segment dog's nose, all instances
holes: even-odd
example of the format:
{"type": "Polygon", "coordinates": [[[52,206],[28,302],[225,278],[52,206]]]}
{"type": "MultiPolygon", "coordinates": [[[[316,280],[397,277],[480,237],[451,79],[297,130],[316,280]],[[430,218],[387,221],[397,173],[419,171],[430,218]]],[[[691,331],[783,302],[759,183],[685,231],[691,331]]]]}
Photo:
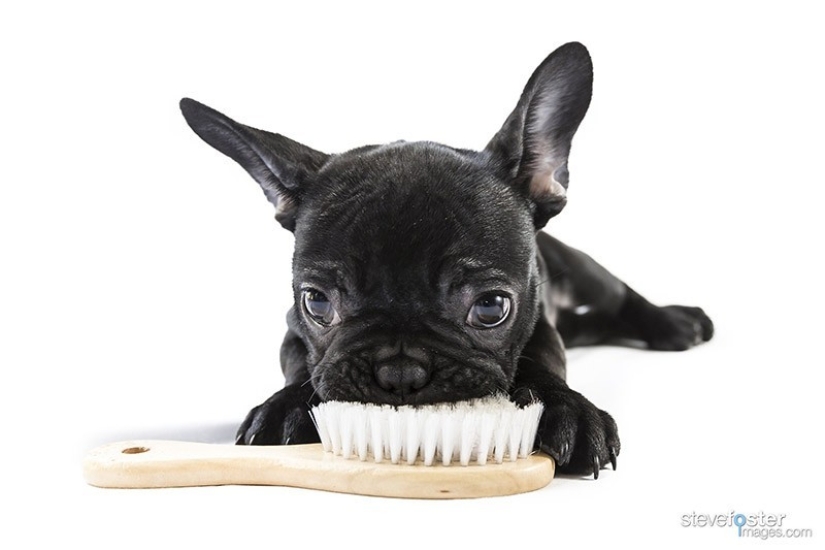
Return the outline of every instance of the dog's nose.
{"type": "Polygon", "coordinates": [[[402,357],[380,363],[376,365],[375,372],[376,379],[380,387],[387,391],[404,394],[408,394],[425,386],[429,380],[429,373],[421,364],[412,359],[402,357]]]}

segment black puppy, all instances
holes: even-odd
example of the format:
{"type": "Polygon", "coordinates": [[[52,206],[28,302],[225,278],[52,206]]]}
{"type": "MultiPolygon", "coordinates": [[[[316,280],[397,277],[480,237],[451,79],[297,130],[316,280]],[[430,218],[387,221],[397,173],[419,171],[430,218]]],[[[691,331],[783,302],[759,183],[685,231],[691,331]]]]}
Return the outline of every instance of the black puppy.
{"type": "Polygon", "coordinates": [[[240,164],[259,183],[276,210],[276,219],[295,236],[293,279],[294,305],[288,313],[288,331],[280,353],[286,386],[250,412],[238,431],[238,444],[298,444],[319,440],[307,410],[321,400],[343,400],[397,405],[455,401],[507,392],[518,404],[540,400],[546,405],[535,446],[554,457],[561,471],[597,473],[609,461],[615,469],[620,443],[614,419],[567,386],[564,346],[593,344],[616,338],[641,340],[654,350],[683,350],[712,338],[712,323],[699,307],[656,307],[585,255],[538,231],[565,207],[571,141],[588,108],[592,89],[592,64],[587,50],[579,43],[569,43],[556,50],[535,70],[512,114],[482,152],[462,150],[430,142],[403,143],[363,147],[335,155],[324,154],[282,136],[243,125],[189,98],[180,102],[187,123],[205,141],[240,164]]]}

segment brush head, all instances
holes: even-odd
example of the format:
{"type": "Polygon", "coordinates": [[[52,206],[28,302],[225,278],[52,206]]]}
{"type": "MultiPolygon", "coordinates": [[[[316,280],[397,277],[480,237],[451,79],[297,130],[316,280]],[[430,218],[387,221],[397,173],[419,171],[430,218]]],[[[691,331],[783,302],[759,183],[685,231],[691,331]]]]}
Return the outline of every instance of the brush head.
{"type": "Polygon", "coordinates": [[[320,436],[324,450],[348,458],[356,456],[363,461],[369,460],[411,464],[419,463],[428,466],[438,463],[446,465],[456,462],[466,466],[472,463],[483,465],[490,461],[500,463],[507,459],[511,461],[528,456],[532,451],[543,406],[539,401],[523,408],[517,406],[504,395],[460,402],[421,406],[393,406],[333,401],[322,403],[312,408],[311,415],[320,436]]]}

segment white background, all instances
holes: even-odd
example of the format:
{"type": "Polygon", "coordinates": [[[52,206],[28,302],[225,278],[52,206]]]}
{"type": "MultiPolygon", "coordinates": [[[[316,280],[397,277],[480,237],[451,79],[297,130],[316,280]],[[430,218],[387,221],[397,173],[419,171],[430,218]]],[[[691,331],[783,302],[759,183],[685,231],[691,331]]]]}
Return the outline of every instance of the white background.
{"type": "MultiPolygon", "coordinates": [[[[779,546],[770,542],[738,540],[733,529],[680,527],[683,513],[785,513],[788,527],[814,528],[814,541],[822,538],[822,346],[823,52],[821,18],[807,3],[785,2],[772,8],[746,3],[526,3],[511,1],[486,5],[424,2],[287,6],[245,3],[27,3],[1,9],[0,334],[2,454],[3,547],[31,547],[74,541],[88,548],[167,548],[173,544],[326,547],[464,547],[654,544],[667,547],[779,546]],[[189,95],[249,124],[276,131],[328,152],[397,139],[429,139],[463,147],[482,148],[510,112],[533,68],[554,48],[573,39],[588,45],[595,64],[594,100],[572,148],[569,206],[548,228],[554,235],[586,251],[654,302],[702,305],[717,324],[713,342],[680,355],[605,347],[570,352],[569,383],[618,419],[623,446],[618,471],[603,470],[600,480],[560,478],[536,494],[468,502],[410,502],[259,486],[114,492],[85,486],[79,466],[84,452],[98,443],[137,436],[228,442],[247,411],[282,385],[277,359],[290,299],[291,234],[281,229],[257,185],[236,165],[204,144],[188,129],[177,108],[178,98],[189,95]]],[[[809,547],[813,541],[791,541],[786,547],[809,547]]]]}

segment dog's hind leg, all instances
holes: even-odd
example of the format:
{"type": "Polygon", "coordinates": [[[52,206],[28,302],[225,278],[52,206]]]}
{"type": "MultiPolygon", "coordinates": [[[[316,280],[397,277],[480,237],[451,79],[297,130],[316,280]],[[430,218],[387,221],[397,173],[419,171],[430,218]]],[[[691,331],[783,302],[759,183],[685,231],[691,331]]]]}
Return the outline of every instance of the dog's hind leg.
{"type": "Polygon", "coordinates": [[[546,266],[548,279],[545,297],[551,315],[566,347],[597,344],[613,340],[632,340],[645,343],[651,350],[684,350],[710,339],[713,334],[713,323],[701,308],[675,305],[662,307],[655,306],[613,275],[587,255],[564,244],[543,232],[538,232],[537,239],[539,253],[546,266]]]}

